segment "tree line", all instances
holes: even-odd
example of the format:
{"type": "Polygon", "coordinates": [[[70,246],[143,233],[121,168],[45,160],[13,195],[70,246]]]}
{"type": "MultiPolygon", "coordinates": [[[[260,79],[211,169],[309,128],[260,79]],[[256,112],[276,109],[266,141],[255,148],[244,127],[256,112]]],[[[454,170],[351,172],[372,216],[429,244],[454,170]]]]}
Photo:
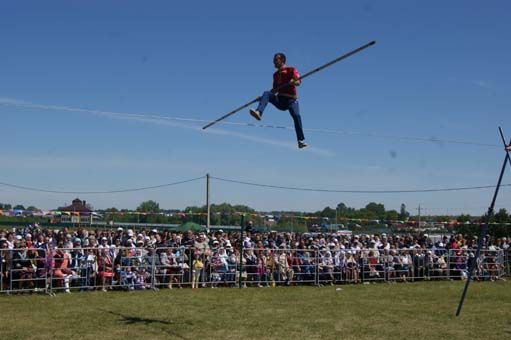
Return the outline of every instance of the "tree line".
{"type": "MultiPolygon", "coordinates": [[[[284,225],[315,224],[328,224],[343,223],[347,220],[358,220],[373,221],[374,224],[399,221],[404,223],[409,220],[419,220],[417,214],[412,215],[408,212],[405,203],[401,204],[399,211],[386,209],[383,203],[369,202],[365,207],[359,209],[351,207],[342,202],[333,207],[328,206],[321,210],[313,212],[291,211],[273,211],[261,213],[246,205],[234,205],[227,203],[211,204],[211,225],[239,225],[241,218],[240,213],[247,214],[246,219],[251,219],[256,225],[284,225]]],[[[174,209],[162,209],[157,201],[148,200],[140,203],[135,210],[111,208],[95,210],[108,221],[139,223],[162,223],[177,224],[185,222],[194,222],[200,224],[206,224],[207,206],[188,206],[184,210],[174,209]]],[[[485,216],[473,216],[465,214],[452,216],[444,215],[428,216],[427,220],[433,222],[442,222],[455,220],[461,223],[476,223],[484,221],[485,216]]],[[[511,216],[506,209],[501,209],[490,218],[492,223],[511,223],[511,216]]],[[[15,205],[0,203],[0,210],[18,209],[22,210],[37,211],[37,207],[31,206],[26,208],[19,204],[15,205]]],[[[427,218],[423,216],[423,221],[427,218]]]]}

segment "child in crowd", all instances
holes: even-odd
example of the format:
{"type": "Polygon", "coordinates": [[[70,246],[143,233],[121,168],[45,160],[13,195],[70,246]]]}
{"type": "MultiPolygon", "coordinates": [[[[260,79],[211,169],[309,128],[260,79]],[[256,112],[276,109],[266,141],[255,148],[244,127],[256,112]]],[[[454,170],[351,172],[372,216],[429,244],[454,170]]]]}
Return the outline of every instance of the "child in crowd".
{"type": "Polygon", "coordinates": [[[204,264],[201,259],[200,254],[195,254],[194,256],[194,260],[192,266],[192,275],[193,273],[192,281],[192,288],[199,288],[199,283],[202,271],[204,267],[204,264]]]}

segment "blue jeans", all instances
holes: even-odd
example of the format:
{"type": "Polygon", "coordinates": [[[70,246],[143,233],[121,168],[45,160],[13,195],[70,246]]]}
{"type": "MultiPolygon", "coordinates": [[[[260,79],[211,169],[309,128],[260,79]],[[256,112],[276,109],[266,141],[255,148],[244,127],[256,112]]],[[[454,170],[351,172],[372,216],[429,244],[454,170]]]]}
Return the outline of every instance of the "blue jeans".
{"type": "Polygon", "coordinates": [[[269,91],[265,91],[259,100],[259,104],[257,110],[262,115],[264,110],[269,102],[273,104],[276,108],[282,111],[288,110],[293,119],[294,123],[295,130],[298,141],[302,141],[305,139],[302,126],[301,117],[299,111],[299,107],[298,100],[289,97],[276,95],[269,91]]]}

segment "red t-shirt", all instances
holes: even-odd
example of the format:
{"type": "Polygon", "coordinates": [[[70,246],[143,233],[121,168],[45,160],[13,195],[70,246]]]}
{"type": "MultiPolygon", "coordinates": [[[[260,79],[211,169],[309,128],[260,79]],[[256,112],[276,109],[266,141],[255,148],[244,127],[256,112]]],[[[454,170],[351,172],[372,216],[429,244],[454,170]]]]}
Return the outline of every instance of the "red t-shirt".
{"type": "MultiPolygon", "coordinates": [[[[293,79],[297,79],[300,77],[298,71],[293,67],[285,66],[280,69],[273,74],[273,89],[277,89],[280,85],[287,84],[293,79]]],[[[294,98],[298,98],[297,97],[296,85],[289,85],[285,87],[276,91],[280,95],[286,96],[294,98]]]]}

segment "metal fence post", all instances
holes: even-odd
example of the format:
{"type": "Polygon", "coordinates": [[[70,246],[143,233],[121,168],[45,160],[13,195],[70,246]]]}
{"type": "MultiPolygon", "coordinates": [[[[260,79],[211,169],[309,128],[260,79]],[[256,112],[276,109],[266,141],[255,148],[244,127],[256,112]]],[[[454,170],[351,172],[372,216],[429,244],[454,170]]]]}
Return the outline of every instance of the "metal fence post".
{"type": "Polygon", "coordinates": [[[319,249],[315,249],[315,285],[318,286],[320,285],[319,274],[319,249]]]}
{"type": "Polygon", "coordinates": [[[447,278],[450,279],[451,279],[451,250],[450,248],[447,252],[447,278]]]}
{"type": "Polygon", "coordinates": [[[152,263],[151,264],[151,289],[155,290],[157,289],[155,284],[156,280],[156,273],[155,262],[156,264],[155,258],[157,251],[156,253],[156,248],[152,249],[154,250],[151,259],[152,263]]]}
{"type": "Polygon", "coordinates": [[[242,288],[242,279],[243,261],[243,245],[244,241],[243,237],[243,233],[245,229],[244,226],[244,214],[241,214],[240,236],[240,242],[241,240],[240,247],[240,251],[239,270],[239,288],[242,288]]]}

